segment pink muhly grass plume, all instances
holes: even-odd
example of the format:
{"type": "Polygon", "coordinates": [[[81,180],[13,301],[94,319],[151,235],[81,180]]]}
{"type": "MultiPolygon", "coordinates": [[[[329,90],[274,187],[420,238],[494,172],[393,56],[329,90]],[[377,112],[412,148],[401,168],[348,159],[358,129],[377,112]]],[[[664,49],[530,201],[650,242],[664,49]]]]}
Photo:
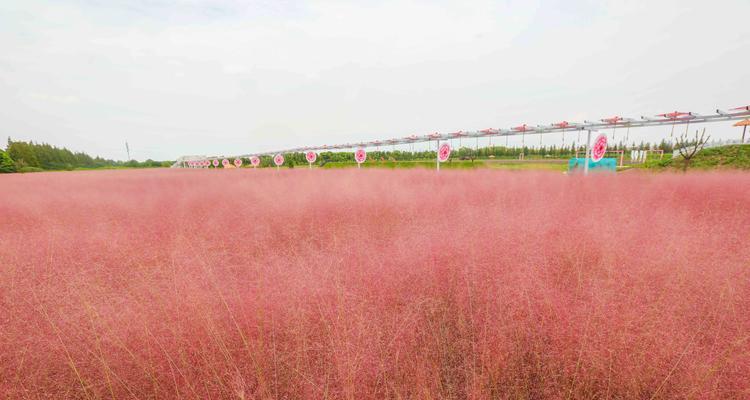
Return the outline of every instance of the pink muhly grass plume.
{"type": "Polygon", "coordinates": [[[750,245],[750,175],[740,173],[571,176],[530,172],[397,170],[308,170],[242,169],[229,173],[210,170],[148,170],[25,174],[0,176],[5,195],[0,202],[0,392],[4,398],[457,398],[746,398],[750,392],[750,245]]]}

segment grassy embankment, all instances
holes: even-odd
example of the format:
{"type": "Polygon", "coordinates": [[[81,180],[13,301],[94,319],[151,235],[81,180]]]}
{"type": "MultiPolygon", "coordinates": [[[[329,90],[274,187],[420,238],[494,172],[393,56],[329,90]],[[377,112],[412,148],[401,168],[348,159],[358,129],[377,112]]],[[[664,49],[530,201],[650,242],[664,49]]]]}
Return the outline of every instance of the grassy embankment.
{"type": "MultiPolygon", "coordinates": [[[[714,169],[750,169],[750,145],[734,145],[711,148],[702,150],[695,155],[689,164],[689,169],[709,170],[714,169]]],[[[663,160],[657,160],[649,161],[643,165],[643,168],[655,170],[683,170],[685,160],[680,156],[673,158],[667,158],[663,160]]]]}
{"type": "MultiPolygon", "coordinates": [[[[483,168],[513,170],[536,170],[563,171],[567,170],[567,164],[562,163],[508,160],[477,160],[473,161],[467,160],[456,160],[441,164],[441,169],[476,169],[483,168]]],[[[367,162],[361,165],[365,168],[406,169],[417,168],[435,169],[435,161],[427,160],[420,161],[383,161],[367,162]]],[[[355,162],[329,162],[322,166],[322,168],[329,169],[356,168],[355,162]]]]}

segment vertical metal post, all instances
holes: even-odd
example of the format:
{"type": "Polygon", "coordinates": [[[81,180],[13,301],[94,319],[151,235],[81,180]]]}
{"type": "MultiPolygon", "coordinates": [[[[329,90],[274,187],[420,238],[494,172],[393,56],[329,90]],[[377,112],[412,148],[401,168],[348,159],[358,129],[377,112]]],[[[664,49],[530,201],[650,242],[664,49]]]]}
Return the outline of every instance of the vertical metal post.
{"type": "Polygon", "coordinates": [[[437,146],[436,155],[436,170],[439,171],[440,171],[439,151],[439,138],[436,142],[437,146]]]}
{"type": "Polygon", "coordinates": [[[435,142],[437,145],[437,149],[435,152],[435,164],[437,165],[437,169],[439,173],[440,171],[440,139],[439,139],[435,142]]]}
{"type": "Polygon", "coordinates": [[[591,130],[588,130],[587,137],[585,152],[584,167],[584,175],[588,174],[589,167],[590,147],[591,130]]]}
{"type": "Polygon", "coordinates": [[[676,122],[676,120],[674,120],[670,134],[670,146],[674,147],[674,130],[676,122]]]}
{"type": "Polygon", "coordinates": [[[629,123],[626,131],[625,144],[626,148],[628,147],[629,135],[630,124],[629,123]]]}

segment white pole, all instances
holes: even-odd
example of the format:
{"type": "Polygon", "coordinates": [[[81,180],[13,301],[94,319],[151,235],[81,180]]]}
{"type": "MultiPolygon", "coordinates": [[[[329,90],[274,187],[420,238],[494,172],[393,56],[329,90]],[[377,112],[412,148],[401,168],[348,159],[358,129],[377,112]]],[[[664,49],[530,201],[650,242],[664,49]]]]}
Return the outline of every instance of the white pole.
{"type": "Polygon", "coordinates": [[[584,175],[588,175],[589,166],[590,146],[591,130],[588,130],[586,146],[585,152],[584,167],[584,175]]]}
{"type": "Polygon", "coordinates": [[[436,141],[437,146],[436,155],[436,167],[437,171],[440,171],[439,151],[439,140],[436,141]]]}

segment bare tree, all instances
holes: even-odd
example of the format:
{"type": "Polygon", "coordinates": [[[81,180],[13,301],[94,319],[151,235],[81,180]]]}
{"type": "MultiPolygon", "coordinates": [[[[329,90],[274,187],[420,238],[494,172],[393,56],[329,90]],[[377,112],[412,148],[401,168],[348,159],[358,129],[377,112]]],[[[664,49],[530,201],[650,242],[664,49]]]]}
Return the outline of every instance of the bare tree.
{"type": "Polygon", "coordinates": [[[705,127],[699,135],[698,130],[696,130],[694,139],[689,139],[687,131],[678,138],[676,143],[679,153],[684,160],[683,167],[683,171],[687,170],[692,159],[704,146],[708,142],[710,135],[706,136],[705,127]]]}

